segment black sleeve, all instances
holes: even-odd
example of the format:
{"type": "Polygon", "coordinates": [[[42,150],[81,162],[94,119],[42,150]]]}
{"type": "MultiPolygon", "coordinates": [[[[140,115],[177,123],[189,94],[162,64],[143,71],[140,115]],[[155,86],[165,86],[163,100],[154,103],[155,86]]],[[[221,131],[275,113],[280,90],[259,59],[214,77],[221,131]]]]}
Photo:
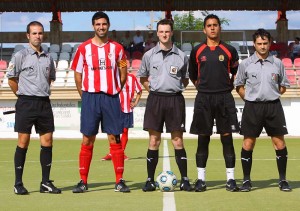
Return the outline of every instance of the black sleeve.
{"type": "Polygon", "coordinates": [[[196,53],[198,48],[193,48],[190,54],[189,63],[189,67],[188,69],[189,73],[189,77],[191,81],[193,81],[197,80],[198,72],[198,66],[197,62],[196,53]]]}
{"type": "Polygon", "coordinates": [[[232,75],[236,75],[238,69],[239,61],[239,56],[237,51],[233,46],[231,49],[232,58],[230,64],[230,71],[232,75]]]}

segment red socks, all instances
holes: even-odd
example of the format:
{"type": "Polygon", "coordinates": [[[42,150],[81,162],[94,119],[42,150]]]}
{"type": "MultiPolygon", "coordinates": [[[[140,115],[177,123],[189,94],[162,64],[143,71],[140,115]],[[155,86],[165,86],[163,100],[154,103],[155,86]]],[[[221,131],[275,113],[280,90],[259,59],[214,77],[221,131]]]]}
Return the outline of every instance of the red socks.
{"type": "Polygon", "coordinates": [[[124,167],[124,149],[123,151],[121,143],[117,144],[110,144],[110,152],[111,150],[112,159],[114,167],[116,178],[116,182],[117,184],[122,177],[123,177],[124,167]]]}
{"type": "Polygon", "coordinates": [[[128,141],[128,128],[124,128],[123,131],[121,138],[121,142],[123,151],[125,151],[126,146],[128,141]]]}
{"type": "Polygon", "coordinates": [[[93,153],[93,149],[94,145],[89,146],[83,145],[81,145],[81,149],[79,155],[79,171],[81,179],[85,183],[87,183],[87,181],[90,165],[93,153]]]}

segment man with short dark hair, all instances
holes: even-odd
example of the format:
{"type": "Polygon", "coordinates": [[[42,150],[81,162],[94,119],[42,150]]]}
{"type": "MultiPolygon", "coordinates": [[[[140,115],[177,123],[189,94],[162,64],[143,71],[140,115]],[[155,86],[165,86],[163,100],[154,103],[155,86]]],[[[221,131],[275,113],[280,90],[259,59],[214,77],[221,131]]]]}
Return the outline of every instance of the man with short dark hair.
{"type": "Polygon", "coordinates": [[[188,191],[192,190],[187,174],[187,157],[183,142],[183,132],[185,132],[185,100],[182,94],[188,84],[188,59],[183,52],[174,45],[171,40],[173,33],[173,22],[164,18],[157,23],[157,34],[159,41],[156,46],[145,53],[142,59],[142,64],[137,75],[145,88],[149,93],[144,118],[144,130],[149,131],[149,144],[147,154],[147,168],[148,178],[142,190],[145,192],[151,191],[155,191],[156,188],[154,180],[154,176],[159,157],[159,148],[161,141],[161,135],[165,123],[167,133],[171,133],[171,138],[175,153],[175,157],[181,176],[180,190],[188,191]]]}
{"type": "Polygon", "coordinates": [[[238,132],[239,128],[234,100],[231,92],[233,88],[233,80],[237,70],[239,57],[236,49],[232,46],[225,43],[220,40],[221,28],[221,24],[218,16],[211,14],[205,17],[203,30],[206,35],[206,41],[197,46],[191,51],[190,58],[189,72],[190,78],[198,91],[195,101],[193,119],[190,130],[190,133],[198,135],[198,146],[196,154],[196,162],[198,173],[198,179],[195,184],[195,192],[201,192],[206,190],[206,165],[208,157],[210,139],[215,119],[216,123],[217,131],[220,137],[223,148],[223,155],[225,160],[227,180],[226,185],[226,190],[233,192],[234,191],[239,191],[234,178],[235,158],[236,160],[232,136],[232,132],[238,132]]]}
{"type": "Polygon", "coordinates": [[[130,192],[129,187],[127,187],[123,178],[124,166],[124,152],[120,140],[120,135],[123,131],[122,114],[119,99],[119,93],[122,89],[126,81],[127,69],[126,56],[122,45],[114,41],[108,40],[108,32],[110,25],[109,18],[105,12],[96,12],[92,18],[92,23],[95,33],[94,37],[81,44],[78,48],[74,57],[71,69],[75,71],[75,80],[78,92],[82,98],[81,117],[81,131],[83,138],[79,155],[79,171],[81,179],[77,186],[73,189],[73,193],[82,193],[88,190],[88,183],[87,183],[90,165],[92,159],[94,143],[99,129],[99,125],[101,121],[101,131],[107,134],[110,145],[116,178],[115,192],[130,192]]]}
{"type": "Polygon", "coordinates": [[[236,90],[245,103],[242,116],[241,127],[241,133],[244,137],[241,153],[241,161],[244,175],[243,184],[240,188],[240,191],[249,192],[252,186],[250,175],[252,164],[252,154],[256,142],[256,138],[260,136],[263,127],[271,138],[276,154],[276,158],[279,175],[279,189],[282,191],[292,191],[286,179],[287,154],[287,149],[284,138],[284,135],[288,133],[286,125],[284,113],[280,100],[280,96],[285,93],[287,87],[289,87],[289,82],[286,77],[284,67],[280,59],[273,57],[269,52],[271,41],[271,36],[269,32],[263,29],[258,29],[253,35],[253,40],[255,51],[252,56],[242,61],[239,67],[235,82],[236,90]]]}
{"type": "Polygon", "coordinates": [[[39,133],[41,146],[40,157],[40,162],[42,170],[42,181],[40,185],[40,193],[51,193],[58,194],[62,191],[55,187],[49,178],[52,164],[52,150],[54,126],[54,119],[50,101],[50,83],[56,79],[54,63],[50,55],[41,46],[44,36],[44,27],[40,22],[34,21],[27,25],[27,38],[29,41],[29,47],[18,52],[13,56],[8,68],[7,76],[9,80],[8,82],[13,92],[17,97],[15,121],[15,131],[18,132],[18,143],[14,157],[15,173],[15,183],[14,190],[15,194],[22,195],[28,194],[28,190],[24,187],[22,179],[27,150],[30,143],[30,136],[33,124],[37,133],[39,133]]]}

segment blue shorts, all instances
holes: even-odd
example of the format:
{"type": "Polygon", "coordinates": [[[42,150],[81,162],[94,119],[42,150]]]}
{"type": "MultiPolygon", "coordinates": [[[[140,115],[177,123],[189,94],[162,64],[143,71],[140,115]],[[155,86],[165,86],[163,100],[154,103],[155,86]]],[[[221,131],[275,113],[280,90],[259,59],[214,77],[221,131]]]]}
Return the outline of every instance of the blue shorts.
{"type": "Polygon", "coordinates": [[[133,128],[134,126],[133,112],[127,113],[122,112],[123,118],[123,128],[133,128]]]}
{"type": "Polygon", "coordinates": [[[80,130],[84,135],[91,136],[98,134],[100,122],[101,122],[101,131],[108,134],[118,135],[122,133],[123,129],[122,118],[122,113],[119,99],[119,95],[110,95],[103,93],[96,93],[82,92],[81,122],[80,130]]]}

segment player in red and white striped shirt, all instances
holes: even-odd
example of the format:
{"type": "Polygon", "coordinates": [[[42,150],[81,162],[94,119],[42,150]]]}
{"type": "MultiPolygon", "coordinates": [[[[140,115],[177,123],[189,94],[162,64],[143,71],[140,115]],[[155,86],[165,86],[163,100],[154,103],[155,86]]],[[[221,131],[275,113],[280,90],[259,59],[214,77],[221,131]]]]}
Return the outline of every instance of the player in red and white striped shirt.
{"type": "Polygon", "coordinates": [[[73,189],[73,193],[83,193],[88,189],[87,182],[88,174],[93,152],[93,148],[96,137],[98,133],[100,122],[102,132],[107,133],[112,155],[112,159],[116,176],[116,180],[115,191],[122,192],[130,192],[123,179],[124,163],[124,152],[121,145],[120,136],[123,130],[122,117],[122,113],[119,100],[119,93],[122,89],[126,81],[127,69],[126,57],[122,46],[118,43],[108,39],[108,32],[110,25],[108,15],[102,12],[98,12],[93,15],[92,22],[96,35],[79,46],[74,57],[71,69],[75,71],[75,80],[77,89],[82,99],[81,116],[81,128],[80,130],[83,135],[83,139],[79,156],[79,171],[81,179],[77,186],[73,189]]]}
{"type": "MultiPolygon", "coordinates": [[[[128,132],[129,128],[133,128],[134,127],[133,120],[133,109],[138,103],[142,94],[142,88],[140,83],[137,79],[134,74],[130,73],[128,73],[126,83],[119,95],[122,110],[123,114],[123,122],[124,126],[123,131],[121,138],[122,148],[125,152],[125,150],[128,140],[128,132]],[[137,94],[135,100],[133,101],[135,93],[136,92],[137,94]]],[[[112,158],[112,154],[110,149],[110,153],[109,153],[104,157],[100,160],[111,160],[112,158]]],[[[128,158],[124,153],[124,160],[128,160],[128,158]]]]}

